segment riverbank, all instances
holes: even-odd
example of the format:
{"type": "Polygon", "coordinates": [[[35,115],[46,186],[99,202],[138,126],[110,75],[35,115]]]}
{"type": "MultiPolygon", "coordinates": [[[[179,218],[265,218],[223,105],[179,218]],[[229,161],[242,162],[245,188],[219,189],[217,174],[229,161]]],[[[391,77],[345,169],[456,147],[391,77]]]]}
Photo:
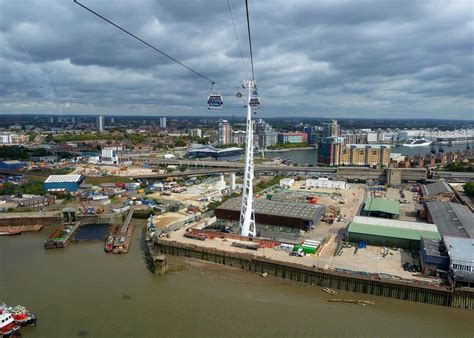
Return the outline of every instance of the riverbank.
{"type": "MultiPolygon", "coordinates": [[[[375,306],[362,306],[340,303],[328,303],[326,299],[334,297],[323,292],[320,287],[269,276],[265,278],[239,269],[198,260],[169,256],[170,270],[165,276],[156,276],[146,269],[141,243],[143,227],[138,226],[133,236],[133,243],[127,255],[108,255],[103,253],[103,243],[86,242],[79,245],[72,244],[63,250],[47,251],[41,247],[48,234],[44,229],[38,233],[27,233],[20,236],[0,237],[0,256],[3,262],[0,277],[0,301],[10,304],[23,304],[39,316],[37,327],[25,327],[22,332],[25,338],[60,337],[167,337],[271,337],[378,337],[422,336],[437,337],[472,337],[474,326],[472,312],[453,308],[431,306],[424,304],[368,295],[364,295],[362,299],[375,301],[375,306]]],[[[360,295],[345,291],[338,291],[337,297],[348,299],[361,299],[360,295]]]]}
{"type": "Polygon", "coordinates": [[[231,252],[213,248],[208,248],[192,244],[157,238],[154,242],[155,250],[160,253],[199,259],[216,263],[240,268],[245,270],[274,276],[300,282],[347,291],[393,298],[429,304],[460,308],[470,310],[474,310],[474,293],[466,290],[452,290],[447,287],[401,281],[376,278],[368,274],[360,275],[354,272],[339,272],[310,267],[295,263],[278,261],[265,256],[259,256],[252,254],[235,251],[231,252]]]}

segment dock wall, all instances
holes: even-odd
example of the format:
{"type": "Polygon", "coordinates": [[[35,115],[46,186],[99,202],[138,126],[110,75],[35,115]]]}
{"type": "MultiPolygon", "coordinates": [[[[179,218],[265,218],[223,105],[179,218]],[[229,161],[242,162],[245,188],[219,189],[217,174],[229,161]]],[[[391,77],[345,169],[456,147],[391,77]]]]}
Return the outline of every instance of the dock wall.
{"type": "Polygon", "coordinates": [[[56,226],[60,225],[62,220],[60,216],[45,216],[39,217],[41,216],[30,217],[26,216],[24,217],[6,217],[0,219],[0,226],[21,226],[36,225],[38,224],[46,226],[52,225],[56,226]]]}
{"type": "Polygon", "coordinates": [[[474,306],[474,292],[463,290],[452,290],[448,288],[394,281],[376,279],[337,272],[318,269],[293,263],[276,261],[263,257],[256,257],[250,254],[232,253],[200,247],[195,245],[157,239],[154,243],[155,252],[165,254],[193,258],[239,268],[258,273],[265,273],[278,277],[310,284],[336,289],[418,302],[473,310],[474,306]]]}

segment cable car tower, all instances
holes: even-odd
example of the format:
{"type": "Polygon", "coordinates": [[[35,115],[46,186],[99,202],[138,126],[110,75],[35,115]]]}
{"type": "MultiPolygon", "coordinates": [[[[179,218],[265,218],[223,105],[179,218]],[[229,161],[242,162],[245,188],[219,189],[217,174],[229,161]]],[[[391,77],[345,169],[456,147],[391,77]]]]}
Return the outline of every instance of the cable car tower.
{"type": "Polygon", "coordinates": [[[248,94],[246,108],[247,108],[246,129],[246,138],[245,161],[244,180],[243,182],[241,207],[239,224],[242,236],[256,237],[256,230],[254,209],[253,202],[253,185],[254,172],[253,149],[253,136],[252,113],[252,108],[249,101],[252,99],[252,94],[255,88],[255,82],[252,80],[244,80],[243,85],[244,89],[247,89],[248,94]]]}

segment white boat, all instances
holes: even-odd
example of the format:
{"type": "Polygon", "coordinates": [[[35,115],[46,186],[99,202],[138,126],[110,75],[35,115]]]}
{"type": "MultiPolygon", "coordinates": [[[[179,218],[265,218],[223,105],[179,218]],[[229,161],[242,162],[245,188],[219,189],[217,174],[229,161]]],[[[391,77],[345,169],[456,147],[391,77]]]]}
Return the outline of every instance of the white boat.
{"type": "Polygon", "coordinates": [[[10,311],[8,311],[7,307],[4,305],[0,305],[0,336],[3,337],[8,337],[13,335],[18,332],[19,332],[20,328],[20,324],[16,323],[10,311]]]}
{"type": "Polygon", "coordinates": [[[410,139],[403,143],[402,146],[411,147],[417,147],[428,146],[432,144],[432,141],[427,140],[423,138],[418,138],[420,139],[410,139]]]}

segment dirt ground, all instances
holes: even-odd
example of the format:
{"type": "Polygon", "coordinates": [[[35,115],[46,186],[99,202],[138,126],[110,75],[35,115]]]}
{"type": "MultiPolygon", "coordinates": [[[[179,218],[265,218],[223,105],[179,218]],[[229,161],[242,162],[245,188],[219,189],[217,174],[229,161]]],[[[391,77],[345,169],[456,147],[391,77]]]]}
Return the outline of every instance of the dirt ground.
{"type": "Polygon", "coordinates": [[[133,176],[134,177],[144,175],[149,175],[153,174],[153,170],[141,167],[114,166],[109,165],[78,164],[73,174],[81,174],[87,176],[102,175],[100,174],[109,175],[129,177],[133,176]]]}
{"type": "Polygon", "coordinates": [[[183,220],[187,217],[186,216],[180,213],[168,212],[167,213],[153,217],[153,222],[156,228],[158,229],[163,228],[173,223],[178,221],[183,220]]]}

